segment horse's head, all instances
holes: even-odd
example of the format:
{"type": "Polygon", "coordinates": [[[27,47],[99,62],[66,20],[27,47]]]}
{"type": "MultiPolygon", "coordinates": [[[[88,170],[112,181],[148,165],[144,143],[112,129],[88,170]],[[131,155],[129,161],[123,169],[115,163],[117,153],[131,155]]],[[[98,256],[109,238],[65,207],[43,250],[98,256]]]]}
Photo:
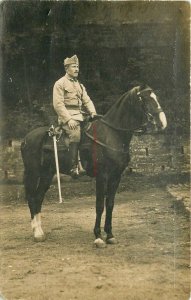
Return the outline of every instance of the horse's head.
{"type": "Polygon", "coordinates": [[[146,132],[158,132],[164,130],[167,126],[167,122],[165,114],[162,109],[160,105],[157,97],[153,90],[149,87],[147,86],[143,86],[145,87],[139,87],[137,94],[139,106],[138,109],[142,112],[144,116],[143,121],[143,127],[146,132]]]}
{"type": "Polygon", "coordinates": [[[116,130],[123,131],[127,131],[137,133],[148,132],[150,133],[154,131],[155,132],[166,129],[167,124],[166,117],[153,90],[147,86],[136,86],[129,91],[123,94],[112,106],[107,113],[103,117],[102,121],[112,128],[116,130]]]}

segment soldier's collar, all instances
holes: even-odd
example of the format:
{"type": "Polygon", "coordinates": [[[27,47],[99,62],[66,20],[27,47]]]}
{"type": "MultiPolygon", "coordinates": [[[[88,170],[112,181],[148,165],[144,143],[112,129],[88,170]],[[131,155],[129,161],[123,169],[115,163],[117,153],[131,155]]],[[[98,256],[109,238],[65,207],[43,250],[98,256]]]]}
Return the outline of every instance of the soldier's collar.
{"type": "Polygon", "coordinates": [[[77,82],[78,80],[79,79],[75,78],[70,77],[67,73],[66,76],[65,74],[66,78],[72,82],[77,82]]]}

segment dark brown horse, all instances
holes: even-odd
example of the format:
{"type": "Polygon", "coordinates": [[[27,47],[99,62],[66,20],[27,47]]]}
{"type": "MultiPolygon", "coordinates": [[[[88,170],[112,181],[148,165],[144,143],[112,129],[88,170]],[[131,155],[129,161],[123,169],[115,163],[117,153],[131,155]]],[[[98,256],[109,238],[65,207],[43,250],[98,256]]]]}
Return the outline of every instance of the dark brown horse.
{"type": "MultiPolygon", "coordinates": [[[[165,114],[163,112],[155,94],[151,88],[137,86],[124,94],[115,102],[109,110],[102,118],[92,121],[90,128],[82,134],[80,149],[80,153],[82,164],[89,176],[96,177],[96,218],[94,232],[96,238],[95,243],[98,246],[103,246],[105,242],[102,237],[100,227],[102,214],[104,209],[104,203],[106,208],[106,214],[104,230],[107,235],[106,242],[111,244],[116,242],[112,232],[112,215],[114,204],[115,195],[123,172],[127,166],[130,160],[129,149],[130,142],[134,132],[145,131],[149,126],[149,130],[163,130],[167,125],[165,114]]],[[[56,172],[54,154],[52,150],[49,150],[44,147],[44,142],[48,136],[46,127],[41,127],[30,132],[25,138],[21,146],[22,157],[24,164],[24,181],[26,196],[31,214],[32,222],[31,222],[35,240],[40,241],[45,239],[41,224],[40,214],[43,200],[46,192],[49,188],[53,177],[56,172]]],[[[67,149],[58,150],[60,173],[69,174],[70,166],[70,158],[67,149]]]]}

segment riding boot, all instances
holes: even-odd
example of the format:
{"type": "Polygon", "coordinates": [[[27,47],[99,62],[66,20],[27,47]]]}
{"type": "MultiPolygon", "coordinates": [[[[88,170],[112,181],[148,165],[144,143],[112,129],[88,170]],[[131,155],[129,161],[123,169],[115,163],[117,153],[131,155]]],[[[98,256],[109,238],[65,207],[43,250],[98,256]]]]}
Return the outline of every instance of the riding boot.
{"type": "Polygon", "coordinates": [[[86,175],[86,170],[83,168],[80,158],[79,150],[78,152],[78,171],[80,176],[82,176],[86,175]]]}
{"type": "Polygon", "coordinates": [[[76,143],[72,142],[71,144],[70,142],[69,149],[70,157],[71,161],[71,165],[70,174],[73,179],[77,179],[79,177],[78,164],[78,149],[79,143],[76,143]]]}

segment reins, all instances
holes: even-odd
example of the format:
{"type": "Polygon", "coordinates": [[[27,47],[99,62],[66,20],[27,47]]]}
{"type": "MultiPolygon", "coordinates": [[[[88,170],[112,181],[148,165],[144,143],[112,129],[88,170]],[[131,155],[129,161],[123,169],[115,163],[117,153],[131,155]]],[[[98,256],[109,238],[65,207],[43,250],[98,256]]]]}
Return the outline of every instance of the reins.
{"type": "MultiPolygon", "coordinates": [[[[96,127],[94,123],[92,123],[93,129],[93,135],[92,135],[87,131],[89,130],[85,131],[85,133],[86,135],[97,144],[98,144],[108,149],[119,153],[123,153],[125,154],[129,152],[130,151],[126,151],[119,149],[117,149],[106,144],[102,142],[97,139],[96,127]]],[[[123,132],[127,132],[132,133],[132,134],[137,132],[138,133],[145,132],[141,129],[141,125],[139,128],[132,129],[116,127],[106,121],[102,118],[99,118],[99,121],[103,123],[105,125],[114,130],[123,132]]],[[[148,113],[147,112],[144,105],[143,106],[143,110],[145,114],[147,117],[147,121],[150,122],[152,118],[151,117],[153,116],[148,113]]],[[[141,97],[139,95],[139,100],[137,101],[141,101],[143,104],[143,101],[141,97]]]]}
{"type": "Polygon", "coordinates": [[[116,127],[106,121],[102,119],[100,119],[100,121],[109,127],[117,131],[131,132],[135,132],[133,131],[138,130],[138,128],[136,129],[128,129],[124,128],[116,127]]]}
{"type": "MultiPolygon", "coordinates": [[[[102,118],[99,118],[99,121],[110,128],[117,131],[133,133],[139,133],[139,134],[144,132],[144,128],[143,130],[145,124],[143,124],[139,127],[134,129],[125,128],[117,127],[113,126],[113,125],[102,118]]],[[[92,135],[87,131],[85,131],[85,134],[92,140],[96,143],[110,150],[121,153],[128,153],[129,151],[120,150],[112,147],[102,142],[97,139],[97,134],[98,133],[94,134],[96,132],[96,128],[94,123],[92,123],[93,129],[93,135],[92,135]]],[[[143,112],[145,115],[147,119],[147,123],[155,124],[153,115],[147,111],[146,106],[141,96],[141,94],[139,91],[137,94],[138,98],[138,102],[140,102],[142,106],[143,112]]]]}
{"type": "MultiPolygon", "coordinates": [[[[125,153],[129,153],[129,151],[125,151],[114,148],[98,140],[97,141],[97,136],[95,124],[93,123],[92,122],[93,129],[93,133],[95,134],[91,135],[88,131],[85,131],[85,134],[92,140],[96,143],[110,150],[117,152],[127,154],[125,153]]],[[[138,128],[139,129],[126,129],[116,128],[111,125],[103,120],[104,119],[99,119],[100,121],[109,127],[115,130],[122,131],[124,131],[134,133],[138,132],[139,133],[143,132],[143,130],[138,128]]],[[[91,127],[88,129],[89,130],[91,127]]]]}
{"type": "Polygon", "coordinates": [[[129,151],[125,151],[114,148],[98,140],[93,136],[87,132],[85,132],[86,135],[97,144],[98,144],[110,150],[117,152],[124,153],[124,154],[129,153],[129,151]]]}

